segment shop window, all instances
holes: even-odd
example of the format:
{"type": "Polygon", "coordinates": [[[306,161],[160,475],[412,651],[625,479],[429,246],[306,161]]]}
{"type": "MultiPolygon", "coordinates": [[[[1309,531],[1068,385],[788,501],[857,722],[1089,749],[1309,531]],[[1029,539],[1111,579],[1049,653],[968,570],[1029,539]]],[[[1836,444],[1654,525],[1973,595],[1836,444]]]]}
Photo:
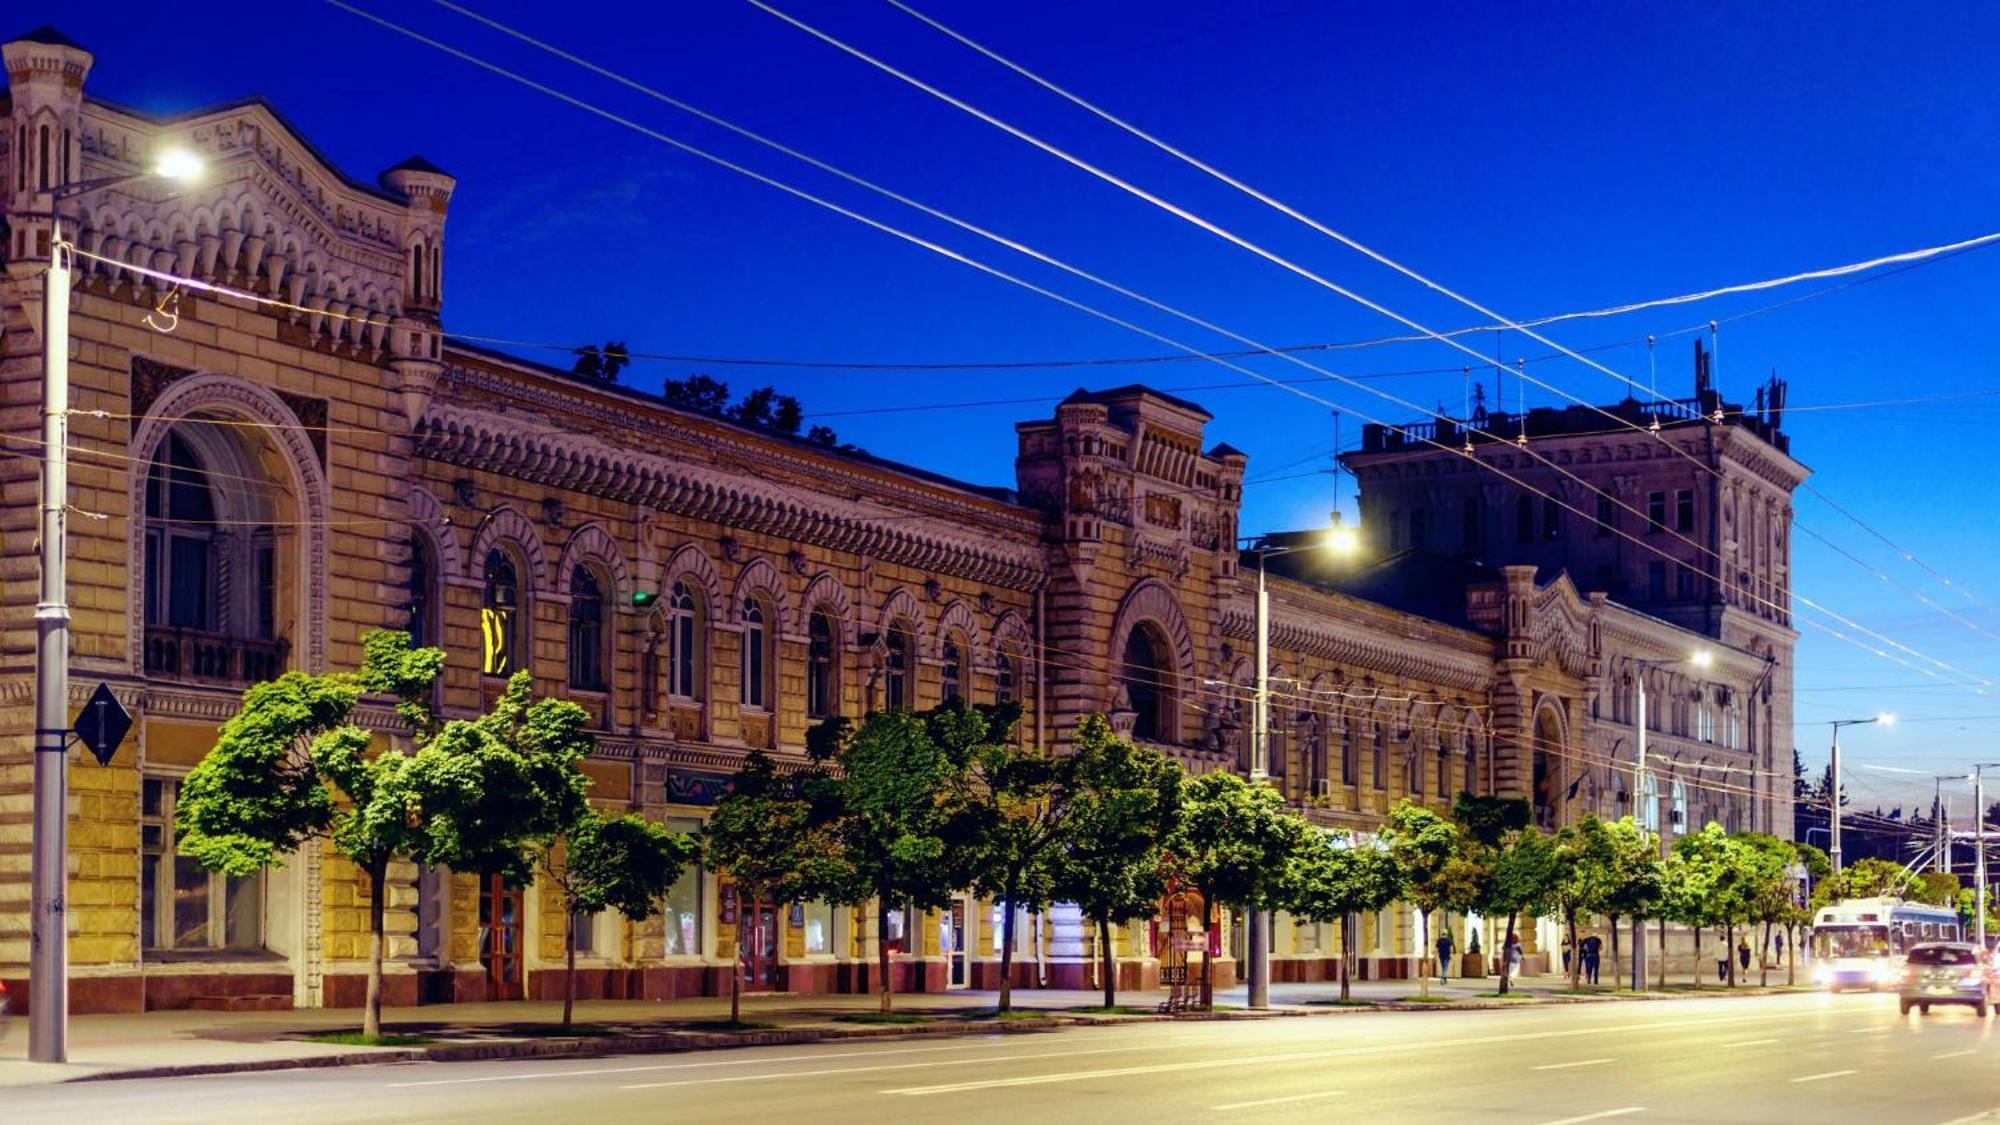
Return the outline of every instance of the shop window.
{"type": "MultiPolygon", "coordinates": [[[[665,927],[665,953],[676,956],[701,956],[705,954],[704,935],[705,872],[699,863],[689,863],[662,902],[665,927]]],[[[694,833],[701,831],[702,822],[695,818],[667,818],[664,823],[671,832],[694,833]]]]}
{"type": "Polygon", "coordinates": [[[824,901],[816,900],[802,905],[804,953],[808,955],[830,955],[834,952],[833,937],[835,909],[833,905],[824,901]]]}
{"type": "Polygon", "coordinates": [[[174,833],[174,807],[180,783],[174,779],[151,777],[142,780],[140,820],[142,852],[140,907],[141,943],[145,949],[163,951],[253,951],[262,947],[263,873],[239,878],[206,871],[193,859],[177,854],[174,833]]]}

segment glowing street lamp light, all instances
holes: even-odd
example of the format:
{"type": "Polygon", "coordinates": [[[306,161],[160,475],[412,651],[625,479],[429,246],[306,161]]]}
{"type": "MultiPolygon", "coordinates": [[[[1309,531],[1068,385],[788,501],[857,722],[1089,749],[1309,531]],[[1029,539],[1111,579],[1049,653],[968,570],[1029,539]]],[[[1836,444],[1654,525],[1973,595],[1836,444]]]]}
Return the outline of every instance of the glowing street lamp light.
{"type": "Polygon", "coordinates": [[[1895,720],[1891,713],[1879,713],[1871,717],[1831,721],[1832,735],[1830,754],[1829,817],[1829,857],[1832,871],[1837,874],[1842,868],[1841,836],[1839,735],[1842,727],[1876,724],[1892,726],[1895,720]]]}

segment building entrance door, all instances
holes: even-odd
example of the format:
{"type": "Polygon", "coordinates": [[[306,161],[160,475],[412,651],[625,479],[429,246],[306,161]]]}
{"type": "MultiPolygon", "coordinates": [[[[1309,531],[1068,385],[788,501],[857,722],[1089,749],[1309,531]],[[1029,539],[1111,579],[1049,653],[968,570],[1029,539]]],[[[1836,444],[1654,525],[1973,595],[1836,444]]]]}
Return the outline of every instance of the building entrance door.
{"type": "Polygon", "coordinates": [[[521,957],[523,948],[522,928],[525,915],[522,888],[508,884],[500,875],[488,875],[481,878],[479,912],[481,962],[486,974],[488,1000],[521,999],[524,995],[521,957]]]}
{"type": "Polygon", "coordinates": [[[956,989],[969,987],[969,960],[968,947],[972,941],[971,929],[973,914],[970,899],[964,895],[952,899],[940,926],[940,946],[947,963],[947,987],[956,989]]]}
{"type": "Polygon", "coordinates": [[[743,991],[771,991],[777,989],[777,916],[772,903],[745,900],[738,895],[737,943],[743,991]]]}

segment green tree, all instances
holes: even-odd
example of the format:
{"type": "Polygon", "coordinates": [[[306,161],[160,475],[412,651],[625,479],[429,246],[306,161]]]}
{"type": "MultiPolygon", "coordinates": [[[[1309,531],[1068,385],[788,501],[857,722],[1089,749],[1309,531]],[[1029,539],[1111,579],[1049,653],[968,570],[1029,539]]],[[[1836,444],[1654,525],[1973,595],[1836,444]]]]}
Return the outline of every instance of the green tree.
{"type": "Polygon", "coordinates": [[[1918,878],[1902,866],[1892,861],[1870,857],[1858,860],[1833,876],[1828,889],[1831,903],[1847,899],[1887,896],[1913,898],[1922,892],[1918,878]]]}
{"type": "Polygon", "coordinates": [[[1768,985],[1769,954],[1772,928],[1784,925],[1797,908],[1795,902],[1796,882],[1792,873],[1798,854],[1792,843],[1763,833],[1741,833],[1731,839],[1740,857],[1743,885],[1740,897],[1744,904],[1743,918],[1747,923],[1761,927],[1758,958],[1760,988],[1768,985]]]}
{"type": "Polygon", "coordinates": [[[890,956],[886,938],[891,911],[904,906],[931,911],[948,905],[950,895],[966,883],[963,850],[952,847],[967,763],[947,751],[947,744],[965,745],[975,723],[983,733],[985,720],[972,712],[942,710],[923,715],[897,710],[871,713],[856,728],[840,717],[822,724],[809,749],[838,767],[815,786],[821,806],[836,811],[832,829],[841,862],[837,876],[821,876],[816,895],[842,905],[860,905],[873,898],[877,915],[877,983],[882,1013],[891,1012],[890,956]]]}
{"type": "Polygon", "coordinates": [[[629,365],[631,355],[624,342],[608,342],[601,348],[595,345],[586,345],[576,350],[577,359],[573,363],[573,373],[585,378],[611,383],[616,383],[623,368],[629,365]]]}
{"type": "MultiPolygon", "coordinates": [[[[1268,785],[1254,784],[1224,771],[1186,779],[1182,787],[1182,811],[1178,828],[1168,848],[1168,869],[1184,884],[1194,889],[1201,900],[1204,929],[1214,930],[1216,906],[1225,906],[1240,912],[1267,909],[1277,903],[1289,861],[1310,830],[1303,820],[1286,809],[1283,797],[1268,785]]],[[[1213,1006],[1212,960],[1204,957],[1201,999],[1203,1007],[1213,1006]]]]}
{"type": "Polygon", "coordinates": [[[379,1037],[387,868],[398,856],[525,879],[533,868],[528,854],[535,842],[559,831],[582,805],[585,782],[577,765],[592,747],[581,708],[561,700],[532,700],[529,676],[516,674],[492,711],[477,719],[439,723],[427,703],[444,658],[438,649],[411,649],[403,632],[379,631],[364,636],[364,665],[355,673],[310,674],[294,671],[246,690],[238,712],[219,728],[217,743],[189,775],[176,808],[177,848],[205,868],[241,876],[281,864],[285,855],[320,839],[362,871],[370,892],[370,951],[364,1036],[379,1037]],[[408,729],[408,751],[386,750],[351,717],[362,692],[392,696],[408,729]]]}
{"type": "Polygon", "coordinates": [[[1514,943],[1517,919],[1524,914],[1536,918],[1554,910],[1562,866],[1552,838],[1527,823],[1504,836],[1492,849],[1478,908],[1482,914],[1505,916],[1505,928],[1501,949],[1500,994],[1508,994],[1512,981],[1512,965],[1508,955],[1514,943]]]}
{"type": "Polygon", "coordinates": [[[1018,705],[1008,704],[989,710],[989,736],[970,751],[970,783],[963,811],[971,826],[957,835],[971,842],[973,890],[1002,904],[999,1011],[1010,1012],[1014,955],[1017,948],[1016,921],[1020,908],[1044,909],[1052,898],[1058,857],[1071,829],[1077,791],[1078,761],[1074,755],[1053,756],[1020,746],[1011,734],[1020,714],[1018,705]]]}
{"type": "Polygon", "coordinates": [[[1550,901],[1563,925],[1569,952],[1570,988],[1580,988],[1582,968],[1578,926],[1580,920],[1603,913],[1614,896],[1620,876],[1618,849],[1607,823],[1588,813],[1582,819],[1559,830],[1554,841],[1557,876],[1550,901]]]}
{"type": "Polygon", "coordinates": [[[1917,885],[1911,896],[1915,901],[1942,906],[1951,906],[1955,904],[1962,886],[1961,881],[1956,875],[1944,872],[1926,872],[1917,875],[1917,885]]]}
{"type": "Polygon", "coordinates": [[[565,981],[562,1026],[571,1026],[575,993],[576,927],[578,916],[614,909],[636,923],[651,916],[688,863],[695,859],[700,849],[692,835],[672,832],[636,813],[612,818],[587,808],[560,832],[541,844],[539,864],[545,881],[561,896],[565,909],[565,981]]]}
{"type": "MultiPolygon", "coordinates": [[[[1699,988],[1701,969],[1701,933],[1704,928],[1723,928],[1732,914],[1738,872],[1727,834],[1713,822],[1702,829],[1674,840],[1671,859],[1666,869],[1665,917],[1691,928],[1694,950],[1694,986],[1699,988]]],[[[1725,957],[1730,954],[1725,944],[1725,957]]]]}
{"type": "Polygon", "coordinates": [[[1611,891],[1603,907],[1610,931],[1613,972],[1618,973],[1618,929],[1620,918],[1631,918],[1636,943],[1643,932],[1644,922],[1657,914],[1664,894],[1660,859],[1655,840],[1629,815],[1606,824],[1614,869],[1611,891]]]}
{"type": "Polygon", "coordinates": [[[1824,886],[1831,880],[1831,861],[1824,851],[1808,843],[1794,841],[1793,846],[1798,866],[1803,868],[1806,885],[1795,899],[1795,906],[1785,920],[1787,939],[1787,984],[1796,983],[1795,969],[1817,909],[1824,904],[1821,898],[1824,886]]]}
{"type": "MultiPolygon", "coordinates": [[[[853,897],[828,889],[841,887],[851,873],[841,858],[835,820],[822,814],[808,794],[809,787],[824,776],[817,769],[780,776],[771,758],[760,749],[748,753],[702,831],[702,845],[709,865],[730,877],[740,919],[746,917],[742,901],[782,903],[815,898],[843,899],[853,897]]],[[[731,1023],[740,1022],[742,967],[738,962],[731,973],[731,1023]]]]}
{"type": "Polygon", "coordinates": [[[1312,832],[1292,856],[1282,897],[1284,908],[1295,916],[1319,923],[1338,921],[1342,924],[1341,999],[1349,999],[1353,954],[1349,933],[1355,914],[1380,911],[1398,899],[1404,893],[1398,865],[1379,840],[1356,840],[1344,832],[1312,832]]]}
{"type": "Polygon", "coordinates": [[[1174,833],[1180,817],[1183,775],[1179,765],[1150,748],[1138,747],[1116,736],[1101,716],[1091,715],[1080,725],[1070,760],[1071,786],[1069,825],[1052,865],[1052,895],[1074,903],[1095,928],[1101,961],[1105,1008],[1115,1007],[1116,971],[1110,928],[1114,921],[1152,914],[1166,890],[1163,868],[1163,845],[1174,833]]]}
{"type": "MultiPolygon", "coordinates": [[[[1404,897],[1417,906],[1420,923],[1419,966],[1431,965],[1430,915],[1440,909],[1466,910],[1478,897],[1483,874],[1475,858],[1468,854],[1464,835],[1456,823],[1423,806],[1402,799],[1391,811],[1383,834],[1404,890],[1404,897]]],[[[1421,971],[1420,994],[1428,998],[1429,971],[1421,971]]]]}

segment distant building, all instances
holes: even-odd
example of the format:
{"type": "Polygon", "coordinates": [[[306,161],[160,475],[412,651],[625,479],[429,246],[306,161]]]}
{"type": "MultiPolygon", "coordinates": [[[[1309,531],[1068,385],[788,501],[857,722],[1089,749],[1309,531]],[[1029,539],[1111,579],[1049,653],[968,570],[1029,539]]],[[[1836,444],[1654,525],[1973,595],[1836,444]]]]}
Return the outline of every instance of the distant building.
{"type": "MultiPolygon", "coordinates": [[[[248,683],[285,670],[353,667],[365,630],[402,628],[450,657],[440,699],[448,715],[475,714],[516,668],[592,711],[598,730],[594,799],[691,829],[749,747],[794,761],[819,718],[960,698],[1021,701],[1023,742],[1060,751],[1092,712],[1197,770],[1248,769],[1255,552],[1238,549],[1246,453],[1206,442],[1201,407],[1140,386],[1076,393],[1048,417],[1019,425],[1015,489],[985,487],[672,409],[646,395],[449,339],[445,319],[451,175],[415,158],[364,182],[345,175],[259,99],[155,118],[86,95],[91,54],[48,30],[6,43],[4,282],[0,282],[0,431],[23,451],[38,437],[39,281],[50,251],[52,189],[138,169],[171,144],[205,154],[208,176],[188,190],[138,180],[63,203],[64,233],[82,253],[72,312],[73,444],[70,576],[75,689],[109,682],[140,724],[112,765],[74,761],[69,906],[76,1010],[360,1003],[367,946],[367,880],[316,846],[255,879],[212,876],[174,854],[173,799],[248,683]],[[277,303],[252,309],[137,272],[138,268],[249,290],[277,303]]],[[[1662,436],[1724,474],[1709,480],[1645,435],[1590,434],[1587,419],[1530,413],[1530,442],[1674,527],[1620,526],[1663,545],[1686,533],[1731,560],[1723,579],[1653,577],[1653,559],[1399,431],[1374,430],[1347,463],[1361,481],[1369,563],[1322,567],[1310,551],[1272,557],[1274,782],[1317,823],[1368,830],[1403,796],[1443,809],[1460,789],[1530,796],[1545,823],[1631,810],[1632,662],[1713,649],[1713,668],[1651,672],[1661,793],[1646,814],[1672,832],[1707,819],[1781,832],[1792,822],[1786,750],[1793,635],[1787,623],[1789,492],[1800,476],[1774,418],[1734,414],[1705,390],[1692,412],[1661,416],[1662,436]]],[[[654,921],[586,920],[580,955],[584,995],[652,997],[723,992],[740,951],[749,988],[866,989],[882,942],[900,987],[990,986],[997,971],[995,906],[963,895],[944,913],[876,915],[805,902],[737,908],[714,872],[689,872],[654,921]]],[[[390,1002],[552,995],[560,986],[562,908],[538,887],[404,864],[390,872],[390,1002]]],[[[36,464],[19,456],[0,463],[0,978],[27,967],[36,464]]],[[[1086,926],[1060,906],[1021,927],[1020,984],[1082,985],[1095,971],[1086,926]]],[[[1127,986],[1150,984],[1196,918],[1178,897],[1116,935],[1127,986]]],[[[1362,920],[1355,946],[1369,975],[1406,975],[1416,952],[1412,914],[1401,906],[1362,920]]],[[[1336,928],[1279,921],[1279,979],[1332,976],[1336,928]]],[[[1474,455],[1587,505],[1509,445],[1486,442],[1474,455]]],[[[1241,928],[1223,918],[1225,955],[1241,954],[1241,928]]],[[[389,744],[394,717],[368,710],[389,744]]]]}

